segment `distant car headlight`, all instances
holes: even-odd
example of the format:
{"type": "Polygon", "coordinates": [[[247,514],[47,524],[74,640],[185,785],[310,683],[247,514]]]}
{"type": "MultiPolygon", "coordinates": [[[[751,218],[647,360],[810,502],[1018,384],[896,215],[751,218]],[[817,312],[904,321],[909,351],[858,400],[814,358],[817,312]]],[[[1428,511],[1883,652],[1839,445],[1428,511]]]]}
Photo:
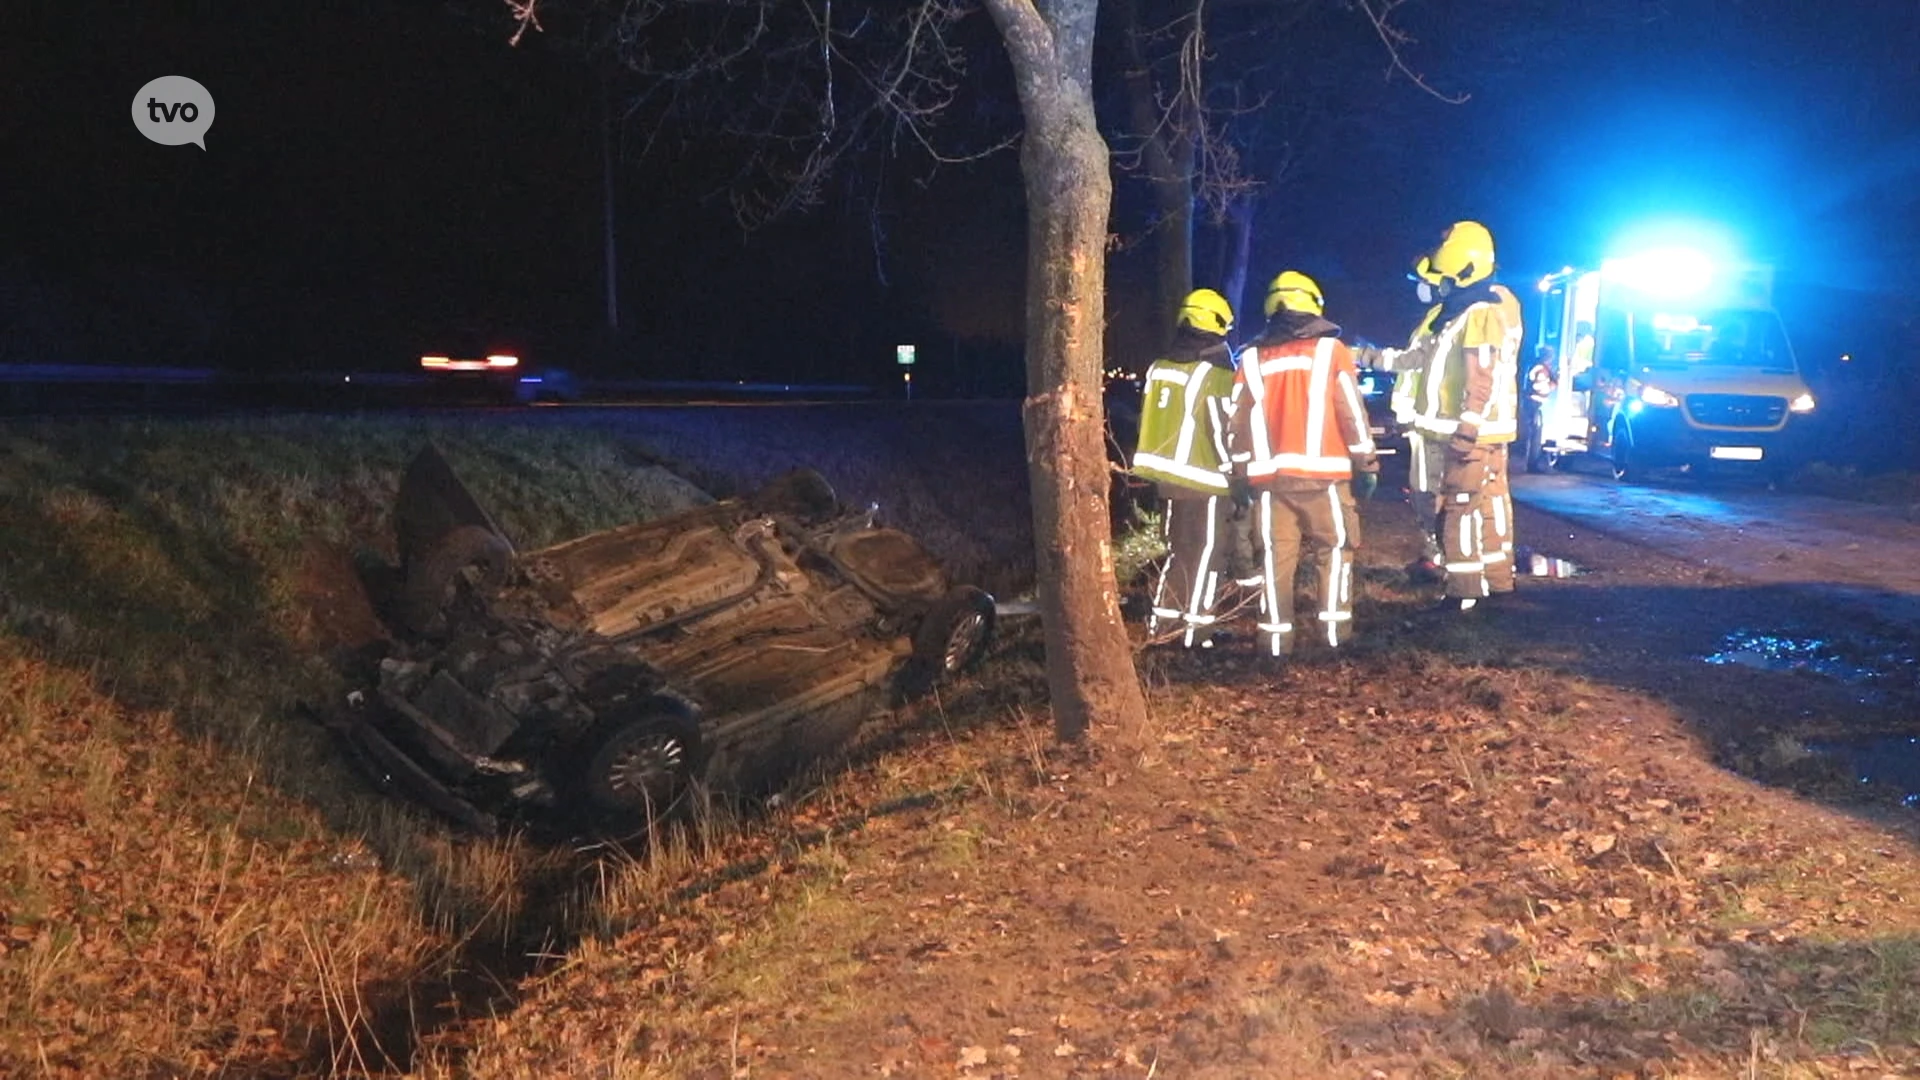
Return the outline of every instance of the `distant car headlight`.
{"type": "Polygon", "coordinates": [[[1814,410],[1816,403],[1814,397],[1809,393],[1803,392],[1790,401],[1789,410],[1794,413],[1806,413],[1814,410]]]}
{"type": "Polygon", "coordinates": [[[1659,407],[1671,407],[1679,405],[1680,401],[1678,397],[1657,387],[1648,385],[1641,388],[1639,392],[1639,399],[1647,405],[1659,407]]]}

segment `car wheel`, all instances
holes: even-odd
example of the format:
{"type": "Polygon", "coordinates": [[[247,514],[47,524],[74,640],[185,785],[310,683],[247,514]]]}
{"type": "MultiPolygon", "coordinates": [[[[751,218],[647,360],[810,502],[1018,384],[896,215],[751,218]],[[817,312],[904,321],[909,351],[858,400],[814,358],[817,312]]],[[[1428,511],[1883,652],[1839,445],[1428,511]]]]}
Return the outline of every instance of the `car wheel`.
{"type": "Polygon", "coordinates": [[[1613,474],[1616,480],[1629,483],[1637,482],[1641,476],[1641,471],[1634,458],[1631,431],[1623,427],[1617,427],[1615,432],[1611,448],[1611,462],[1613,474]]]}
{"type": "Polygon", "coordinates": [[[489,590],[498,588],[506,583],[512,568],[513,550],[507,539],[489,529],[474,524],[454,528],[407,566],[402,591],[400,615],[406,628],[416,633],[428,633],[437,625],[449,601],[449,592],[459,574],[470,568],[478,570],[480,587],[489,590]]]}
{"type": "Polygon", "coordinates": [[[611,723],[585,760],[582,788],[591,809],[599,814],[644,822],[662,819],[679,807],[688,794],[704,760],[704,743],[696,720],[683,713],[656,707],[634,718],[611,723]]]}
{"type": "Polygon", "coordinates": [[[824,521],[836,514],[838,507],[837,496],[829,481],[816,470],[802,468],[793,470],[769,482],[751,496],[751,505],[760,513],[790,515],[810,524],[824,521]]]}
{"type": "Polygon", "coordinates": [[[996,620],[995,604],[991,596],[977,587],[961,586],[950,591],[933,605],[914,633],[912,657],[903,673],[903,688],[908,697],[925,693],[941,680],[955,676],[969,669],[983,657],[991,642],[996,620]]]}

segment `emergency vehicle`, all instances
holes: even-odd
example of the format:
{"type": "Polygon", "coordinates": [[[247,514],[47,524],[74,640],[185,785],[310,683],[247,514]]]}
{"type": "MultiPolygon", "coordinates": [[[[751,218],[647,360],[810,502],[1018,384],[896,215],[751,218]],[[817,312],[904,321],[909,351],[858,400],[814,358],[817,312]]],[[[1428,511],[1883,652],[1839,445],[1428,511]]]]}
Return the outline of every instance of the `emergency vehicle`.
{"type": "Polygon", "coordinates": [[[1567,268],[1539,282],[1541,308],[1536,345],[1552,345],[1556,384],[1541,410],[1541,450],[1559,466],[1581,453],[1605,457],[1617,479],[1632,481],[1653,468],[1685,466],[1693,473],[1727,461],[1758,468],[1778,480],[1793,464],[1792,436],[1815,406],[1772,300],[1772,268],[1753,264],[1717,265],[1700,252],[1664,249],[1604,262],[1598,269],[1567,268]]]}

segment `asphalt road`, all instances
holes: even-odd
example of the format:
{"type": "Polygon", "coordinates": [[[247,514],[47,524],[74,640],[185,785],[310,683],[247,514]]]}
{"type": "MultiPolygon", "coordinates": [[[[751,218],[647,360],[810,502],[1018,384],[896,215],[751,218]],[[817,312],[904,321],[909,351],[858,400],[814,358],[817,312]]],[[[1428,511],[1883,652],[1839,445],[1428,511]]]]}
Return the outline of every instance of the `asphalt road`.
{"type": "MultiPolygon", "coordinates": [[[[1920,634],[1920,517],[1913,509],[1770,491],[1748,481],[1682,478],[1630,484],[1579,471],[1513,475],[1515,501],[1602,534],[1658,550],[1754,583],[1802,588],[1846,603],[1920,634]]],[[[1551,555],[1550,533],[1536,546],[1551,555]]]]}

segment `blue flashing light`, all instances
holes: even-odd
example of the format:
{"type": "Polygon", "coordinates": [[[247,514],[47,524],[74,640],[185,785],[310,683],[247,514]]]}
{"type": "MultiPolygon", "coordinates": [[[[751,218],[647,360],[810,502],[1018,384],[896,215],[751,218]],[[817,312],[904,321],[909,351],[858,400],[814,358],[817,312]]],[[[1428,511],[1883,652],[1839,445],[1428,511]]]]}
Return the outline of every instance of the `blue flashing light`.
{"type": "Polygon", "coordinates": [[[1685,333],[1703,329],[1697,317],[1690,315],[1675,315],[1663,313],[1655,313],[1652,318],[1652,325],[1655,330],[1676,333],[1685,333]]]}
{"type": "Polygon", "coordinates": [[[1649,249],[1628,257],[1607,260],[1602,267],[1603,276],[1619,285],[1647,295],[1675,298],[1691,297],[1703,292],[1713,283],[1714,263],[1705,253],[1693,248],[1673,247],[1649,249]]]}

